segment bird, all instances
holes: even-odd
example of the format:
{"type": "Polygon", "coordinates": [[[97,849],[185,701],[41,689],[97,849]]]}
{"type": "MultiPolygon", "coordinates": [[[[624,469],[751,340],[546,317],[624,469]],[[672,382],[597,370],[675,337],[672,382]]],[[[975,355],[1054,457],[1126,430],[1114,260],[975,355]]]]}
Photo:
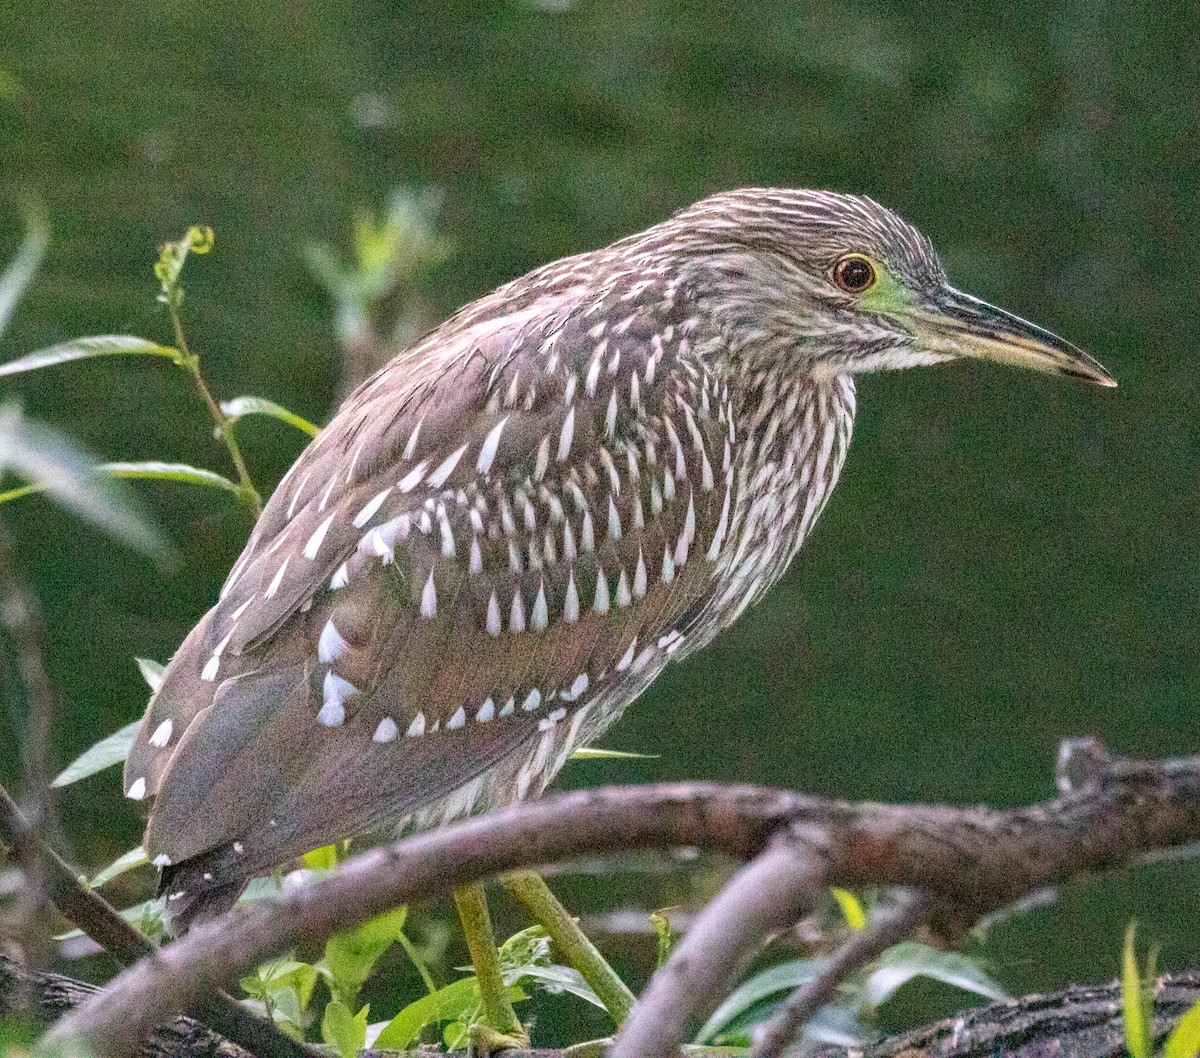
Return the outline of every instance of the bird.
{"type": "Polygon", "coordinates": [[[1114,387],[1115,380],[1097,361],[1060,337],[952,288],[928,237],[867,197],[824,191],[750,188],[716,194],[605,248],[547,264],[467,305],[391,361],[354,391],[280,481],[212,606],[174,654],[126,761],[123,790],[132,800],[152,799],[144,847],[161,874],[168,917],[181,928],[229,909],[251,878],[334,841],[424,829],[541,794],[574,750],[597,740],[670,664],[703,648],[783,575],[831,497],[850,445],[859,375],[963,359],[1007,363],[1114,387]]]}

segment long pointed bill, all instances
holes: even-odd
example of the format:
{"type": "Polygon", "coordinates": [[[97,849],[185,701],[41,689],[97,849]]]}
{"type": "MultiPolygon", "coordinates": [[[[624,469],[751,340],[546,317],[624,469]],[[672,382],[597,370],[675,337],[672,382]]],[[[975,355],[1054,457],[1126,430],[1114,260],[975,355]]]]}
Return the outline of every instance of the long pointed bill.
{"type": "Polygon", "coordinates": [[[1012,365],[1053,374],[1072,376],[1105,387],[1116,387],[1116,381],[1102,365],[1086,353],[1058,336],[1018,317],[954,289],[949,287],[930,309],[917,315],[921,335],[931,350],[1012,365]]]}

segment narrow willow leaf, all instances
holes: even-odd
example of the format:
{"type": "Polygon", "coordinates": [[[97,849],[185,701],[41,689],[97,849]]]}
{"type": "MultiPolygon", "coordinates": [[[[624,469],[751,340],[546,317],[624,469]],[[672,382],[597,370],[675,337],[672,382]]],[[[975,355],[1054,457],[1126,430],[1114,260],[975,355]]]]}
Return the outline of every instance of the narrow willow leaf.
{"type": "Polygon", "coordinates": [[[110,475],[98,472],[98,466],[89,456],[56,431],[24,416],[15,404],[0,405],[0,468],[9,470],[30,483],[27,487],[9,492],[8,498],[40,491],[47,493],[61,506],[133,547],[161,559],[167,556],[168,550],[141,510],[137,498],[115,482],[110,475]]]}
{"type": "Polygon", "coordinates": [[[0,504],[25,497],[29,495],[46,493],[46,487],[35,484],[27,484],[22,486],[16,487],[8,490],[0,491],[0,504]]]}
{"type": "Polygon", "coordinates": [[[72,361],[97,357],[119,355],[149,355],[176,359],[180,354],[176,349],[133,336],[119,335],[106,335],[80,338],[36,351],[11,362],[0,364],[0,376],[13,375],[72,361]]]}
{"type": "Polygon", "coordinates": [[[229,479],[213,471],[185,464],[150,461],[129,463],[110,463],[102,464],[100,469],[106,473],[118,478],[169,480],[223,489],[234,492],[238,491],[238,485],[229,479]]]}
{"type": "MultiPolygon", "coordinates": [[[[104,463],[95,465],[95,471],[99,474],[118,479],[151,479],[175,481],[220,489],[236,493],[239,487],[235,482],[213,471],[184,464],[153,462],[133,463],[104,463]]],[[[33,483],[0,492],[0,504],[28,496],[52,491],[49,485],[42,483],[33,483]]]]}
{"type": "Polygon", "coordinates": [[[728,1025],[756,1004],[770,996],[784,991],[788,992],[815,979],[825,968],[826,960],[818,958],[794,960],[774,966],[752,977],[736,989],[720,1004],[700,1030],[695,1039],[696,1044],[710,1043],[728,1025]]]}
{"type": "Polygon", "coordinates": [[[139,719],[127,725],[94,745],[82,754],[53,780],[52,786],[61,787],[74,783],[115,765],[123,763],[134,740],[141,722],[139,719]]]}
{"type": "Polygon", "coordinates": [[[854,894],[844,888],[832,887],[831,891],[850,929],[859,932],[866,928],[867,917],[862,904],[854,894]]]}
{"type": "Polygon", "coordinates": [[[149,859],[143,848],[139,845],[124,854],[96,874],[87,884],[92,888],[98,888],[115,878],[129,871],[149,863],[149,859]]]}
{"type": "Polygon", "coordinates": [[[1145,1009],[1143,983],[1137,963],[1135,946],[1136,936],[1136,921],[1131,921],[1126,929],[1122,959],[1121,991],[1122,997],[1122,1017],[1127,1048],[1132,1058],[1151,1058],[1151,1037],[1149,1019],[1149,1011],[1145,1009]]]}
{"type": "Polygon", "coordinates": [[[1200,1053],[1200,1001],[1183,1015],[1166,1040],[1163,1053],[1165,1058],[1196,1058],[1200,1053]]]}
{"type": "Polygon", "coordinates": [[[39,203],[33,198],[24,203],[26,233],[17,251],[0,277],[0,336],[4,332],[19,302],[41,263],[49,242],[49,224],[39,203]]]}
{"type": "Polygon", "coordinates": [[[221,402],[220,406],[222,411],[230,420],[235,421],[248,415],[262,415],[272,417],[290,425],[310,436],[315,436],[319,431],[319,427],[293,412],[270,400],[254,396],[241,396],[230,400],[221,402]]]}
{"type": "Polygon", "coordinates": [[[166,666],[153,660],[139,657],[134,659],[143,678],[153,694],[157,693],[165,676],[166,666]]]}
{"type": "Polygon", "coordinates": [[[590,747],[581,747],[570,753],[570,759],[580,760],[589,759],[641,759],[654,760],[659,759],[659,755],[614,750],[590,747]]]}
{"type": "Polygon", "coordinates": [[[966,956],[956,952],[944,952],[917,942],[904,942],[889,949],[880,957],[878,968],[869,975],[864,986],[864,995],[870,1006],[878,1006],[893,996],[898,989],[914,978],[923,977],[941,982],[982,996],[995,1001],[1002,1001],[1008,998],[1003,989],[966,956]]]}

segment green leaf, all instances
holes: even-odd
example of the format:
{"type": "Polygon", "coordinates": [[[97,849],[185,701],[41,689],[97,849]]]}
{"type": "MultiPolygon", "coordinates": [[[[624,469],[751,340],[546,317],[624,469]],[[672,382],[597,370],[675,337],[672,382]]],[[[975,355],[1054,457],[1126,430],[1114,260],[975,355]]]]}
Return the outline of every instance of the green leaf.
{"type": "MultiPolygon", "coordinates": [[[[165,932],[162,914],[163,901],[154,898],[120,911],[120,916],[148,939],[156,942],[162,938],[165,932]]],[[[55,941],[66,941],[84,936],[83,930],[74,929],[68,932],[54,937],[55,941]]]]}
{"type": "Polygon", "coordinates": [[[1122,1014],[1126,1044],[1132,1058],[1151,1058],[1151,1040],[1150,1013],[1145,1002],[1146,994],[1142,978],[1137,964],[1135,944],[1136,938],[1136,921],[1131,921],[1126,929],[1122,959],[1121,991],[1122,995],[1122,1014]]]}
{"type": "Polygon", "coordinates": [[[306,1025],[305,1013],[308,1009],[318,976],[316,967],[289,957],[281,957],[258,967],[255,973],[242,979],[241,986],[248,994],[261,1002],[265,1010],[270,1012],[274,1020],[292,1024],[302,1035],[306,1025]]]}
{"type": "Polygon", "coordinates": [[[1196,1058],[1200,1053],[1200,1002],[1196,1002],[1181,1018],[1169,1035],[1165,1043],[1163,1052],[1164,1058],[1196,1058]]]}
{"type": "Polygon", "coordinates": [[[366,1035],[369,1011],[369,1006],[365,1006],[355,1015],[339,999],[331,999],[326,1006],[322,1020],[321,1029],[324,1042],[336,1047],[342,1058],[356,1058],[359,1051],[365,1047],[366,1035]]]}
{"type": "Polygon", "coordinates": [[[571,968],[555,964],[544,966],[532,964],[516,968],[512,973],[505,973],[505,980],[515,984],[531,982],[536,983],[552,994],[567,992],[592,1004],[602,1010],[607,1009],[579,972],[571,968]]]}
{"type": "Polygon", "coordinates": [[[144,849],[139,845],[124,854],[97,873],[87,884],[92,888],[98,888],[128,871],[149,863],[149,859],[144,849]]]}
{"type": "MultiPolygon", "coordinates": [[[[213,471],[184,464],[150,461],[131,463],[103,463],[93,466],[97,473],[120,479],[153,479],[174,481],[221,489],[235,493],[240,492],[237,483],[213,471]]],[[[26,496],[50,491],[49,486],[42,484],[29,484],[0,493],[0,504],[26,496]]]]}
{"type": "Polygon", "coordinates": [[[578,760],[591,759],[643,759],[652,760],[659,759],[660,755],[656,754],[647,754],[590,747],[581,747],[570,753],[570,759],[578,760]]]}
{"type": "Polygon", "coordinates": [[[779,992],[790,991],[801,985],[809,983],[823,971],[826,965],[826,960],[818,958],[794,960],[774,966],[754,976],[737,988],[720,1004],[700,1030],[693,1042],[700,1044],[713,1042],[721,1031],[761,1001],[779,992]]]}
{"type": "Polygon", "coordinates": [[[360,925],[354,929],[332,937],[326,944],[324,957],[320,966],[328,976],[331,991],[348,1009],[356,1002],[359,992],[377,961],[398,938],[406,919],[407,909],[403,906],[360,925]]]}
{"type": "MultiPolygon", "coordinates": [[[[389,1021],[376,1040],[374,1046],[378,1049],[402,1050],[410,1046],[419,1036],[424,1026],[456,1020],[462,1013],[475,1009],[480,1003],[480,994],[477,980],[473,975],[454,982],[409,1004],[389,1021]]],[[[512,994],[516,989],[508,989],[512,994]]]]}
{"type": "Polygon", "coordinates": [[[144,680],[153,694],[157,693],[165,676],[166,666],[154,660],[138,657],[135,661],[144,680]]]}
{"type": "Polygon", "coordinates": [[[206,254],[214,247],[214,234],[209,226],[191,226],[180,240],[163,244],[160,248],[159,257],[154,266],[154,273],[160,282],[159,300],[167,305],[173,313],[178,311],[183,299],[183,291],[180,281],[181,273],[189,253],[206,254]]]}
{"type": "Polygon", "coordinates": [[[150,479],[168,480],[212,487],[234,492],[238,491],[238,485],[229,479],[213,471],[184,464],[152,461],[128,463],[111,463],[101,464],[100,469],[106,473],[119,478],[150,479]]]}
{"type": "MultiPolygon", "coordinates": [[[[106,476],[97,472],[97,464],[85,453],[56,431],[24,416],[17,405],[10,403],[0,406],[0,471],[8,469],[30,482],[32,487],[16,491],[22,494],[32,491],[45,491],[60,505],[138,550],[163,558],[167,550],[147,518],[142,515],[137,498],[106,476]]],[[[13,495],[0,495],[0,502],[13,495]]]]}
{"type": "Polygon", "coordinates": [[[36,199],[29,197],[22,202],[26,231],[23,241],[0,278],[0,336],[4,333],[19,302],[41,263],[49,243],[49,224],[41,205],[36,199]]]}
{"type": "MultiPolygon", "coordinates": [[[[417,1040],[425,1026],[442,1024],[468,1018],[478,1012],[481,1000],[477,979],[472,975],[458,980],[409,1004],[385,1025],[372,1046],[380,1050],[403,1050],[417,1040]]],[[[509,986],[505,991],[511,1002],[516,1003],[527,999],[526,995],[518,986],[509,986]]]]}
{"type": "Polygon", "coordinates": [[[53,780],[51,786],[60,787],[72,784],[117,764],[123,763],[134,741],[141,723],[140,719],[125,726],[113,734],[96,743],[82,754],[53,780]]]}
{"type": "Polygon", "coordinates": [[[866,928],[867,917],[861,903],[855,895],[846,889],[832,886],[831,891],[850,929],[859,932],[866,928]]]}
{"type": "Polygon", "coordinates": [[[290,425],[310,436],[315,436],[319,431],[319,427],[293,412],[270,400],[254,396],[241,396],[221,403],[220,408],[227,418],[234,422],[248,415],[262,415],[272,417],[290,425]]]}
{"type": "Polygon", "coordinates": [[[304,867],[319,870],[327,870],[336,867],[338,862],[338,846],[330,844],[306,853],[302,858],[304,867]]]}
{"type": "Polygon", "coordinates": [[[914,978],[923,977],[950,985],[995,1001],[1001,1001],[1009,998],[1003,989],[966,956],[956,952],[944,952],[917,942],[904,942],[889,949],[880,957],[877,968],[868,977],[864,986],[864,995],[870,1006],[879,1006],[893,996],[898,989],[914,978]]]}
{"type": "Polygon", "coordinates": [[[77,360],[116,355],[148,355],[177,359],[181,355],[175,348],[161,345],[139,337],[124,335],[105,335],[80,338],[39,350],[13,361],[0,365],[0,376],[14,375],[77,360]]]}

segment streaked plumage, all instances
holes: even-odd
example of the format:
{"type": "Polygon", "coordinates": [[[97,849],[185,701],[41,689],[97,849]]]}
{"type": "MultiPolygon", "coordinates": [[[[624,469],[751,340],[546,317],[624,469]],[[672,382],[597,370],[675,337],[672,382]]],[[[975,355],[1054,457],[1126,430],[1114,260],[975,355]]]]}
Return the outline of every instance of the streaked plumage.
{"type": "Polygon", "coordinates": [[[180,920],[227,907],[250,876],[330,840],[425,825],[541,792],[574,748],[597,738],[668,664],[705,644],[780,576],[816,521],[835,483],[849,444],[855,409],[854,372],[948,359],[957,353],[886,311],[866,311],[830,279],[830,268],[849,251],[883,263],[903,288],[936,298],[949,288],[929,244],[916,230],[869,200],[815,192],[746,190],[705,200],[661,225],[602,250],[548,265],[468,306],[362,385],[284,477],[226,582],[219,601],[183,643],[148,711],[125,771],[128,796],[155,795],[145,847],[167,871],[169,910],[180,920]]]}

